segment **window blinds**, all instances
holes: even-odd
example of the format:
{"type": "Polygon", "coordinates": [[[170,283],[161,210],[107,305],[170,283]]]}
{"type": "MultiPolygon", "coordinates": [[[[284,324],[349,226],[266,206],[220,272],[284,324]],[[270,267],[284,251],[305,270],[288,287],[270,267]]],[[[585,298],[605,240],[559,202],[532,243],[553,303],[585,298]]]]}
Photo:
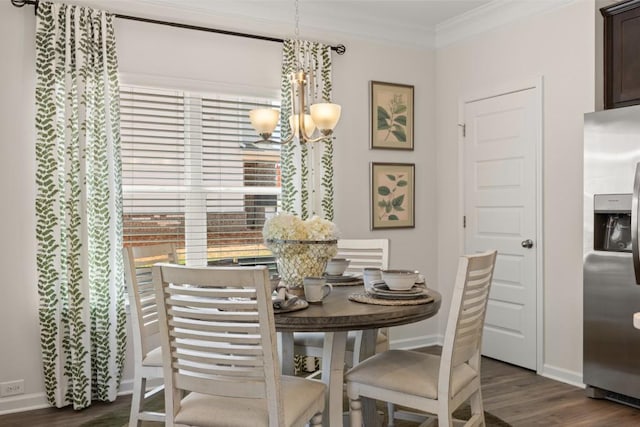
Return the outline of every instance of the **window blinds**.
{"type": "MultiPolygon", "coordinates": [[[[248,113],[252,108],[278,106],[275,100],[212,95],[124,85],[121,89],[121,117],[124,236],[125,245],[144,245],[165,242],[175,242],[181,262],[195,266],[231,263],[249,264],[271,262],[270,252],[264,247],[261,233],[265,218],[276,212],[280,197],[280,151],[278,145],[252,144],[259,138],[249,123],[248,113]]],[[[278,128],[274,137],[279,138],[278,128]]]]}

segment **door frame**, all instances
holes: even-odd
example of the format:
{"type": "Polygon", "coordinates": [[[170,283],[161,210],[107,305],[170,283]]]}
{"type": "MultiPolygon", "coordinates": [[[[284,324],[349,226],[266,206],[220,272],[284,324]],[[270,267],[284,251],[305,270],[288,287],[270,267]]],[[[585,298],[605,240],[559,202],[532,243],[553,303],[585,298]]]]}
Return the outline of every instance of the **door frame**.
{"type": "MultiPolygon", "coordinates": [[[[535,110],[538,114],[537,121],[537,134],[535,140],[536,202],[536,243],[535,247],[536,253],[536,370],[539,375],[543,372],[544,362],[544,244],[543,236],[544,218],[543,194],[544,176],[543,146],[544,138],[544,106],[543,102],[544,82],[543,76],[537,76],[516,81],[493,87],[472,92],[460,97],[458,103],[458,156],[458,210],[462,216],[464,212],[465,187],[464,182],[464,142],[463,129],[465,104],[525,90],[533,89],[534,91],[536,105],[535,110]]],[[[464,255],[465,230],[460,217],[458,240],[459,254],[464,255]]]]}

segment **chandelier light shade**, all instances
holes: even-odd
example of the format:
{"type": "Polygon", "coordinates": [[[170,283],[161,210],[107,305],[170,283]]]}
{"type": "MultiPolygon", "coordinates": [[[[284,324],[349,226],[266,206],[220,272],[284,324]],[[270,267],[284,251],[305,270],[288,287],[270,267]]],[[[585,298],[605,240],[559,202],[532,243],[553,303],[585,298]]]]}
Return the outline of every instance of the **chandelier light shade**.
{"type": "Polygon", "coordinates": [[[269,140],[278,123],[279,115],[279,111],[274,109],[265,108],[263,109],[255,109],[250,111],[249,114],[250,121],[252,125],[264,140],[269,140]]]}
{"type": "Polygon", "coordinates": [[[321,133],[325,135],[330,134],[338,123],[341,112],[341,105],[330,103],[318,103],[310,106],[311,118],[321,133]]]}
{"type": "MultiPolygon", "coordinates": [[[[304,134],[309,135],[313,134],[316,128],[314,121],[311,115],[307,114],[304,114],[304,123],[303,121],[304,134]]],[[[289,116],[289,124],[293,134],[299,135],[299,119],[297,114],[289,116]]]]}

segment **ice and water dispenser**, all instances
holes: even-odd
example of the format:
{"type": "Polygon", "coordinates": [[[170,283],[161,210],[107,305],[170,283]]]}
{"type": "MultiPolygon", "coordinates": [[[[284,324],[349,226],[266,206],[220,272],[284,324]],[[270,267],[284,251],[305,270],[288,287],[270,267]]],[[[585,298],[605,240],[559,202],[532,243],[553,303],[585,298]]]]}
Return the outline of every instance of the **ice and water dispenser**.
{"type": "Polygon", "coordinates": [[[601,251],[628,252],[632,252],[631,227],[631,218],[632,194],[596,194],[594,197],[594,250],[601,251]]]}

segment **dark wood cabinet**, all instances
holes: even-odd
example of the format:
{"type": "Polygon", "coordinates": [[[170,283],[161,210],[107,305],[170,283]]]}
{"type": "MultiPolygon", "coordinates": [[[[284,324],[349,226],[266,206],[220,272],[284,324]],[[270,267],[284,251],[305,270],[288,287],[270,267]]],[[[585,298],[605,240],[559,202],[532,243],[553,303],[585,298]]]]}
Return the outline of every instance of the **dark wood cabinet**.
{"type": "Polygon", "coordinates": [[[617,108],[631,105],[640,104],[640,0],[630,0],[614,4],[600,9],[604,19],[604,97],[605,109],[617,108]]]}

